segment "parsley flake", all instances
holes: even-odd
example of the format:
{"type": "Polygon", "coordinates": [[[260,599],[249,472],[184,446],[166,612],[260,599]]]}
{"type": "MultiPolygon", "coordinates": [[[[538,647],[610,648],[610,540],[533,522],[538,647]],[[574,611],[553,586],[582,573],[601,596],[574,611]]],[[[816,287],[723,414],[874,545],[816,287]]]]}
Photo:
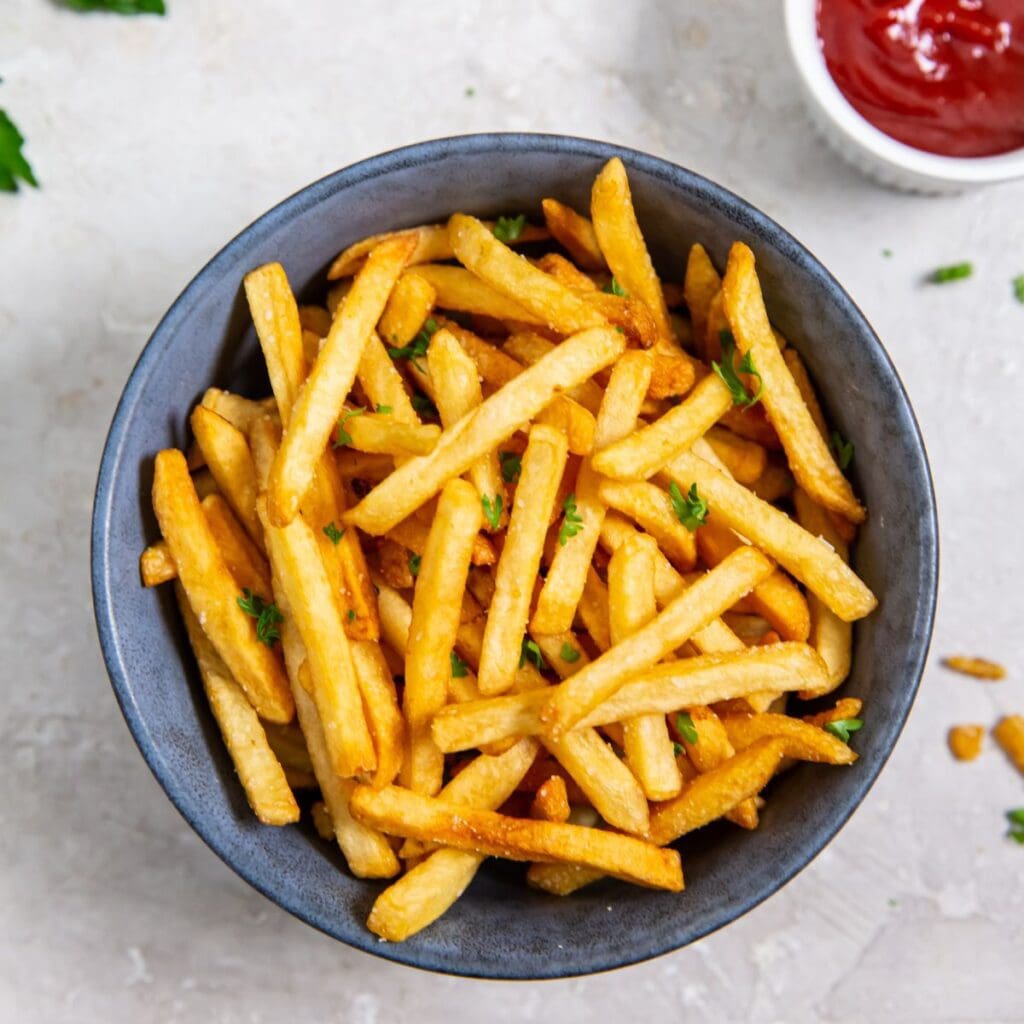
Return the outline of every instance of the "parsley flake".
{"type": "Polygon", "coordinates": [[[707,502],[699,496],[696,483],[692,484],[685,498],[674,480],[669,486],[669,494],[674,513],[681,524],[691,533],[705,524],[709,510],[707,502]]]}
{"type": "Polygon", "coordinates": [[[357,408],[345,411],[341,418],[338,422],[336,436],[334,443],[335,448],[342,447],[352,444],[352,437],[345,428],[345,425],[349,419],[362,415],[367,411],[362,406],[357,408]]]}
{"type": "Polygon", "coordinates": [[[0,109],[0,191],[18,192],[18,179],[38,189],[39,185],[30,165],[20,152],[25,140],[6,113],[0,109]]]}
{"type": "Polygon", "coordinates": [[[763,389],[763,381],[760,374],[756,369],[750,352],[745,354],[737,367],[734,362],[736,349],[734,337],[730,331],[722,330],[719,335],[722,351],[722,363],[712,362],[711,366],[714,371],[730,390],[734,406],[749,408],[760,400],[763,389]],[[749,395],[738,373],[742,373],[757,377],[759,387],[753,396],[749,395]]]}
{"type": "Polygon", "coordinates": [[[534,640],[524,637],[521,646],[521,654],[519,664],[520,669],[528,662],[532,663],[540,672],[546,668],[546,664],[539,646],[534,640]]]}
{"type": "Polygon", "coordinates": [[[1024,845],[1024,807],[1008,810],[1006,816],[1010,824],[1007,836],[1020,844],[1024,845]]]}
{"type": "Polygon", "coordinates": [[[893,251],[889,248],[883,248],[881,251],[882,256],[886,258],[891,258],[893,255],[893,251]]]}
{"type": "Polygon", "coordinates": [[[937,268],[929,275],[928,279],[931,283],[940,284],[968,278],[973,275],[973,264],[968,261],[937,268]]]}
{"type": "Polygon", "coordinates": [[[521,471],[522,457],[513,451],[501,451],[499,455],[503,480],[507,483],[513,483],[518,481],[521,471]]]}
{"type": "Polygon", "coordinates": [[[438,412],[436,407],[429,397],[418,392],[411,396],[411,403],[414,410],[420,415],[429,418],[438,418],[438,412]]]}
{"type": "Polygon", "coordinates": [[[562,660],[570,664],[577,662],[580,657],[580,652],[567,642],[563,642],[560,652],[560,656],[562,660]]]}
{"type": "Polygon", "coordinates": [[[603,287],[602,291],[606,293],[621,297],[628,297],[628,293],[621,285],[613,275],[608,284],[603,287]]]}
{"type": "Polygon", "coordinates": [[[691,714],[683,712],[676,715],[675,724],[676,732],[681,736],[686,743],[695,744],[699,741],[699,735],[692,718],[691,714]]]}
{"type": "Polygon", "coordinates": [[[414,338],[407,345],[400,347],[387,347],[388,355],[393,359],[408,359],[422,373],[426,372],[419,360],[425,356],[432,336],[439,330],[439,324],[432,318],[428,318],[414,338]]]}
{"type": "Polygon", "coordinates": [[[685,749],[682,744],[677,742],[673,742],[673,755],[677,757],[684,753],[685,749]]]}
{"type": "Polygon", "coordinates": [[[277,625],[285,620],[275,602],[268,603],[259,595],[252,592],[249,588],[245,588],[242,596],[236,598],[239,607],[249,616],[256,619],[256,632],[257,640],[271,648],[280,637],[277,625]]]}
{"type": "Polygon", "coordinates": [[[850,734],[859,730],[863,727],[863,721],[856,718],[850,718],[846,719],[839,719],[825,724],[824,729],[844,742],[849,744],[850,734]]]}
{"type": "Polygon", "coordinates": [[[829,446],[834,453],[840,469],[844,471],[849,467],[854,457],[855,449],[853,442],[845,440],[842,435],[838,430],[832,430],[829,446]]]}
{"type": "Polygon", "coordinates": [[[486,518],[492,529],[497,529],[501,518],[503,506],[503,501],[501,495],[495,495],[492,500],[485,495],[481,497],[482,506],[486,518]]]}
{"type": "Polygon", "coordinates": [[[166,14],[166,8],[164,0],[64,0],[64,5],[79,12],[98,11],[103,11],[125,15],[146,14],[155,14],[162,15],[166,14]]]}
{"type": "Polygon", "coordinates": [[[466,662],[461,659],[455,651],[450,651],[451,676],[455,678],[463,678],[467,676],[468,667],[466,662]]]}
{"type": "Polygon", "coordinates": [[[1024,304],[1024,274],[1021,274],[1013,279],[1012,284],[1014,295],[1016,299],[1019,303],[1024,304]]]}
{"type": "Polygon", "coordinates": [[[565,546],[570,538],[574,537],[582,530],[584,522],[578,511],[574,493],[570,493],[563,503],[564,516],[562,525],[559,531],[558,541],[561,546],[565,546]]]}
{"type": "Polygon", "coordinates": [[[421,564],[422,556],[418,554],[413,553],[409,555],[408,566],[411,574],[414,578],[418,576],[421,564]]]}
{"type": "Polygon", "coordinates": [[[338,528],[333,521],[323,527],[323,532],[331,541],[336,546],[344,536],[346,531],[345,528],[338,528]]]}
{"type": "Polygon", "coordinates": [[[389,405],[378,404],[375,409],[377,414],[386,415],[393,413],[393,407],[389,405]]]}
{"type": "Polygon", "coordinates": [[[354,609],[349,609],[347,613],[347,620],[350,622],[354,621],[356,617],[356,613],[354,609]]]}
{"type": "Polygon", "coordinates": [[[493,235],[500,241],[507,244],[518,239],[522,233],[526,223],[526,217],[524,213],[514,217],[500,216],[493,229],[493,235]]]}

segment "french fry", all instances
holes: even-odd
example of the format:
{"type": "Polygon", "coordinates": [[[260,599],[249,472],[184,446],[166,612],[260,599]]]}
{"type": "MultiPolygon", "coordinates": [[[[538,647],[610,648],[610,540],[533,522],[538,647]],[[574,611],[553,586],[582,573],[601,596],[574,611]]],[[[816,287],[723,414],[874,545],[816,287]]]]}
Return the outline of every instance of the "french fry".
{"type": "MultiPolygon", "coordinates": [[[[769,578],[755,588],[746,599],[754,613],[766,619],[785,640],[807,641],[810,631],[810,614],[807,601],[797,586],[781,570],[775,570],[769,578]]],[[[697,543],[704,563],[710,567],[717,565],[724,557],[743,544],[728,528],[716,524],[710,516],[709,521],[697,531],[697,543]]]]}
{"type": "Polygon", "coordinates": [[[694,482],[716,519],[745,536],[771,556],[813,592],[844,621],[852,621],[868,614],[877,606],[877,600],[867,587],[831,548],[795,523],[782,512],[767,504],[693,453],[683,453],[668,466],[668,473],[685,493],[694,482]]]}
{"type": "Polygon", "coordinates": [[[193,411],[190,422],[194,435],[210,471],[233,510],[261,551],[265,551],[262,531],[255,510],[257,487],[255,468],[247,440],[244,434],[220,416],[200,404],[193,411]]]}
{"type": "Polygon", "coordinates": [[[590,659],[584,651],[576,634],[570,631],[559,634],[537,634],[532,637],[538,645],[545,660],[563,680],[589,663],[590,659]]]}
{"type": "Polygon", "coordinates": [[[329,312],[324,306],[308,305],[303,305],[298,307],[300,325],[304,334],[308,333],[314,335],[318,341],[328,334],[332,318],[329,312]]]}
{"type": "Polygon", "coordinates": [[[1024,715],[1009,715],[1002,718],[992,731],[993,736],[1010,761],[1020,773],[1024,775],[1024,715]]]}
{"type": "Polygon", "coordinates": [[[288,824],[299,820],[299,809],[285,776],[285,772],[268,742],[267,736],[256,713],[201,627],[180,583],[176,583],[175,588],[177,600],[198,665],[205,693],[251,808],[262,823],[273,825],[288,824]]]}
{"type": "Polygon", "coordinates": [[[276,404],[273,397],[261,400],[248,399],[233,393],[210,387],[206,390],[200,404],[224,419],[242,433],[247,434],[253,422],[258,418],[268,413],[276,412],[276,404]]]}
{"type": "Polygon", "coordinates": [[[574,825],[518,819],[488,811],[475,810],[393,787],[378,791],[366,786],[356,786],[349,806],[357,819],[392,834],[435,842],[489,856],[499,856],[515,860],[564,861],[594,867],[626,881],[671,891],[681,891],[683,884],[679,855],[676,851],[660,849],[636,838],[574,825]]]}
{"type": "Polygon", "coordinates": [[[482,518],[481,501],[474,488],[464,480],[454,479],[447,483],[442,492],[423,556],[414,594],[412,615],[406,657],[406,672],[403,706],[409,731],[409,750],[402,773],[403,783],[418,792],[433,794],[441,788],[443,757],[430,735],[430,720],[445,705],[448,680],[451,674],[450,654],[454,647],[459,625],[459,611],[474,538],[480,528],[482,518]]]}
{"type": "Polygon", "coordinates": [[[629,184],[623,162],[617,157],[608,161],[594,181],[591,198],[591,216],[601,250],[615,278],[628,294],[643,301],[654,316],[660,338],[672,342],[673,334],[660,282],[653,266],[634,211],[629,184]]]}
{"type": "Polygon", "coordinates": [[[784,741],[786,756],[802,760],[838,765],[848,765],[857,760],[857,755],[846,743],[822,729],[796,718],[774,713],[763,713],[750,715],[727,715],[722,717],[721,721],[734,747],[742,749],[765,737],[778,737],[784,741]]]}
{"type": "Polygon", "coordinates": [[[593,451],[596,423],[594,418],[584,407],[565,395],[557,395],[548,406],[535,416],[535,423],[548,425],[562,433],[566,437],[569,452],[575,455],[586,456],[593,451]]]}
{"type": "Polygon", "coordinates": [[[389,414],[378,414],[366,412],[345,417],[343,429],[352,439],[346,444],[355,449],[364,452],[397,456],[428,455],[436,445],[441,433],[441,428],[434,424],[411,424],[397,421],[389,414]]]}
{"type": "Polygon", "coordinates": [[[274,652],[258,640],[251,620],[239,606],[237,585],[219,551],[201,507],[181,452],[172,449],[159,452],[156,456],[152,499],[155,514],[190,604],[217,652],[259,715],[267,721],[286,722],[292,718],[294,708],[284,671],[274,652]]]}
{"type": "Polygon", "coordinates": [[[773,564],[754,548],[740,548],[676,598],[650,623],[605,653],[585,669],[554,687],[551,698],[541,713],[551,735],[557,735],[572,727],[604,700],[612,696],[629,676],[652,665],[678,647],[771,573],[773,564]]]}
{"type": "Polygon", "coordinates": [[[722,427],[712,426],[707,431],[704,439],[726,466],[731,476],[743,485],[751,485],[761,477],[765,470],[767,462],[767,454],[765,448],[758,443],[742,437],[722,427]]]}
{"type": "MultiPolygon", "coordinates": [[[[522,331],[509,336],[502,347],[501,352],[513,358],[522,366],[533,365],[557,347],[554,343],[534,332],[522,331]]],[[[581,405],[589,412],[596,415],[599,409],[603,395],[601,387],[593,380],[586,380],[565,394],[581,405]]]]}
{"type": "Polygon", "coordinates": [[[343,448],[333,452],[335,465],[340,479],[346,481],[358,480],[369,482],[379,482],[384,479],[393,471],[395,464],[394,457],[357,452],[353,449],[343,448]]]}
{"type": "Polygon", "coordinates": [[[988,659],[971,656],[953,655],[942,659],[943,666],[956,672],[974,678],[996,681],[1003,679],[1006,675],[1005,667],[988,659]]]}
{"type": "Polygon", "coordinates": [[[738,348],[742,353],[751,355],[763,382],[763,403],[784,447],[791,468],[799,484],[815,501],[857,523],[863,522],[866,514],[818,431],[775,341],[767,315],[755,269],[753,253],[743,243],[735,243],[731,248],[722,290],[725,309],[738,348]]]}
{"type": "Polygon", "coordinates": [[[485,453],[493,449],[531,419],[560,391],[578,384],[615,360],[625,347],[621,336],[609,328],[579,333],[562,343],[554,352],[526,370],[444,433],[431,455],[410,459],[369,493],[346,517],[349,523],[371,534],[385,533],[440,490],[446,480],[463,472],[485,453]]]}
{"type": "MultiPolygon", "coordinates": [[[[414,553],[422,555],[429,533],[429,526],[413,516],[396,525],[386,536],[414,553]]],[[[485,536],[479,534],[473,541],[471,556],[471,564],[479,566],[489,566],[495,564],[497,557],[495,549],[485,536]]]]}
{"type": "Polygon", "coordinates": [[[485,341],[477,335],[448,319],[441,318],[440,323],[451,333],[474,362],[480,379],[486,384],[495,389],[503,387],[523,371],[524,365],[511,357],[502,349],[485,341]]]}
{"type": "Polygon", "coordinates": [[[389,296],[378,325],[379,336],[389,345],[399,347],[407,345],[423,327],[436,301],[436,293],[432,285],[422,276],[406,271],[398,279],[389,296]]]}
{"type": "Polygon", "coordinates": [[[531,315],[528,319],[538,319],[556,331],[566,335],[606,325],[604,317],[579,297],[519,256],[501,242],[477,219],[461,214],[454,214],[449,221],[449,232],[453,249],[460,262],[494,289],[526,308],[531,315]]]}
{"type": "Polygon", "coordinates": [[[541,201],[546,225],[553,238],[567,250],[575,263],[587,270],[599,271],[605,269],[605,261],[592,222],[569,207],[552,198],[546,198],[541,201]]]}
{"type": "Polygon", "coordinates": [[[709,308],[714,297],[720,292],[721,279],[703,246],[695,242],[691,247],[687,262],[684,283],[684,295],[693,328],[693,337],[702,356],[707,359],[706,343],[709,308]]]}
{"type": "Polygon", "coordinates": [[[229,505],[220,494],[212,494],[202,499],[201,505],[216,544],[240,590],[248,589],[255,593],[267,596],[271,593],[270,571],[265,559],[232,511],[229,505]]]}
{"type": "Polygon", "coordinates": [[[521,639],[526,627],[532,593],[522,582],[536,577],[539,566],[549,519],[564,469],[568,452],[565,435],[555,429],[539,423],[531,428],[529,442],[525,453],[505,541],[495,574],[495,588],[486,623],[478,680],[481,694],[496,694],[512,687],[521,652],[521,639]]]}
{"type": "MultiPolygon", "coordinates": [[[[448,429],[481,403],[483,398],[477,369],[471,358],[447,328],[442,328],[432,336],[427,356],[431,376],[436,384],[438,410],[443,426],[448,429]]],[[[487,496],[501,511],[498,521],[499,527],[507,523],[507,497],[496,450],[484,455],[469,467],[469,476],[481,497],[487,496]]]]}
{"type": "Polygon", "coordinates": [[[150,588],[175,579],[177,575],[177,568],[165,542],[161,540],[145,549],[140,557],[140,574],[142,582],[145,587],[150,588]]]}
{"type": "Polygon", "coordinates": [[[973,761],[981,754],[986,729],[983,725],[958,724],[951,727],[947,733],[947,743],[951,753],[959,761],[973,761]]]}
{"type": "Polygon", "coordinates": [[[683,403],[671,409],[654,423],[638,430],[595,455],[592,462],[599,473],[618,479],[646,479],[658,472],[675,456],[685,451],[714,424],[731,404],[731,396],[725,384],[715,375],[709,375],[702,380],[683,403]]]}
{"type": "Polygon", "coordinates": [[[750,490],[763,501],[770,503],[775,503],[790,496],[794,489],[794,479],[788,468],[784,458],[775,453],[770,453],[767,457],[764,471],[750,486],[750,490]]]}
{"type": "Polygon", "coordinates": [[[316,464],[324,450],[347,395],[353,384],[368,336],[379,317],[392,287],[410,255],[412,243],[407,240],[382,243],[370,256],[357,277],[342,309],[332,323],[331,330],[295,402],[289,424],[273,466],[268,489],[270,521],[276,526],[284,526],[294,518],[304,494],[310,485],[316,464]]]}
{"type": "Polygon", "coordinates": [[[262,499],[259,503],[276,583],[292,612],[295,625],[306,651],[306,664],[312,687],[312,693],[333,770],[339,777],[348,778],[374,771],[377,766],[376,754],[366,720],[350,648],[342,623],[339,604],[323,562],[315,535],[302,517],[297,517],[286,527],[272,527],[262,499]]]}
{"type": "MultiPolygon", "coordinates": [[[[357,373],[357,379],[373,408],[385,407],[391,410],[390,415],[396,422],[416,426],[421,422],[411,402],[402,377],[376,332],[371,332],[367,339],[357,373]]],[[[400,342],[399,347],[406,342],[400,342]]]]}
{"type": "Polygon", "coordinates": [[[530,816],[538,820],[557,822],[564,822],[568,821],[570,813],[566,783],[560,775],[552,775],[537,788],[530,809],[530,816]]]}
{"type": "MultiPolygon", "coordinates": [[[[613,553],[608,568],[609,605],[612,644],[620,643],[653,620],[657,613],[653,582],[655,541],[637,533],[613,553]]],[[[623,721],[623,737],[626,762],[649,800],[665,800],[677,794],[682,783],[664,715],[655,714],[628,718],[623,721]]]]}
{"type": "Polygon", "coordinates": [[[319,837],[325,841],[330,842],[335,839],[334,828],[330,813],[324,801],[320,800],[311,805],[310,812],[314,827],[319,837]]]}
{"type": "Polygon", "coordinates": [[[659,340],[650,349],[654,359],[653,373],[647,397],[654,399],[678,399],[689,392],[700,375],[698,371],[700,364],[695,363],[687,354],[670,343],[659,340]]]}
{"type": "Polygon", "coordinates": [[[294,722],[284,725],[277,725],[273,723],[263,723],[263,728],[268,742],[272,751],[284,769],[305,773],[313,773],[313,768],[306,743],[299,725],[294,722]]]}
{"type": "Polygon", "coordinates": [[[781,355],[805,404],[813,422],[823,440],[828,444],[829,434],[824,415],[805,366],[799,354],[793,348],[787,348],[781,355]]]}
{"type": "Polygon", "coordinates": [[[605,504],[628,516],[651,535],[675,567],[684,572],[692,570],[696,562],[697,548],[693,533],[686,529],[675,515],[669,495],[656,485],[643,481],[633,481],[603,480],[599,487],[599,496],[605,504]]]}
{"type": "Polygon", "coordinates": [[[398,703],[393,677],[379,643],[364,640],[351,643],[352,660],[375,750],[377,763],[372,782],[376,789],[392,783],[398,775],[403,760],[405,736],[405,724],[398,703]]]}
{"type": "Polygon", "coordinates": [[[863,704],[861,700],[856,698],[841,698],[833,708],[817,714],[803,717],[804,722],[822,727],[831,722],[845,719],[859,717],[863,704]]]}
{"type": "Polygon", "coordinates": [[[513,296],[494,287],[491,282],[462,267],[433,264],[425,264],[411,269],[408,274],[421,278],[433,288],[436,296],[436,304],[439,308],[456,312],[476,314],[496,319],[539,325],[544,321],[517,301],[513,296]]]}
{"type": "Polygon", "coordinates": [[[579,293],[590,293],[597,292],[598,288],[594,280],[580,269],[570,260],[558,253],[552,252],[543,255],[534,261],[537,267],[553,277],[566,287],[579,293]]]}

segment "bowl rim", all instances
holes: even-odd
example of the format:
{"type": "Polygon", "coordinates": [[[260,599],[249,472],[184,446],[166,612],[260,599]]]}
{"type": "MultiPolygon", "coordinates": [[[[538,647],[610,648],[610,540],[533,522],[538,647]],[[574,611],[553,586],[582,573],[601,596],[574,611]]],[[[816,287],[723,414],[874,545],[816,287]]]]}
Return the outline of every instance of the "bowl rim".
{"type": "Polygon", "coordinates": [[[394,962],[437,973],[492,980],[540,980],[576,977],[628,966],[679,950],[736,920],[774,894],[811,863],[834,838],[863,801],[893,752],[916,697],[930,646],[935,617],[939,565],[938,526],[933,481],[921,431],[908,396],[892,360],[862,312],[823,264],[780,225],[742,198],[697,173],[665,159],[611,143],[557,134],[497,132],[444,137],[396,148],[365,159],[323,177],[289,196],[243,229],[200,269],[162,317],[135,363],[114,412],[99,466],[91,528],[91,580],[94,611],[101,650],[115,696],[137,747],[165,793],[190,826],[218,857],[257,891],[300,920],[355,949],[394,962]],[[901,699],[890,719],[892,741],[874,765],[865,767],[845,805],[828,825],[810,831],[794,862],[759,891],[730,905],[728,912],[704,928],[674,935],[669,944],[641,945],[627,955],[601,954],[566,965],[553,957],[536,961],[531,971],[502,968],[418,950],[413,944],[383,942],[362,926],[322,914],[286,894],[274,891],[273,879],[264,878],[255,867],[233,861],[228,845],[202,815],[191,811],[188,788],[178,785],[135,700],[129,673],[124,661],[112,606],[110,531],[114,479],[118,470],[127,428],[148,376],[194,302],[249,243],[343,189],[409,166],[425,166],[450,155],[497,153],[543,152],[604,160],[616,156],[645,173],[678,186],[698,187],[751,227],[780,241],[805,269],[834,292],[846,315],[869,336],[906,407],[912,445],[926,482],[927,521],[923,533],[925,553],[919,636],[908,639],[911,661],[901,699]]]}
{"type": "Polygon", "coordinates": [[[991,156],[967,157],[952,157],[915,148],[888,135],[865,118],[845,97],[827,68],[817,31],[817,13],[819,0],[785,0],[786,32],[791,55],[807,91],[833,127],[876,160],[935,182],[967,185],[993,183],[1024,176],[1024,147],[991,156]]]}

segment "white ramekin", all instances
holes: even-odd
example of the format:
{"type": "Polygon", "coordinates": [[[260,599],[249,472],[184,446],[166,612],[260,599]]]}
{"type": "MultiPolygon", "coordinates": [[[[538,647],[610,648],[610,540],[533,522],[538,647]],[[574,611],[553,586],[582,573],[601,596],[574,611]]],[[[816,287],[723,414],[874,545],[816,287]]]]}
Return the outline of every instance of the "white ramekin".
{"type": "Polygon", "coordinates": [[[817,31],[817,0],[785,0],[785,15],[789,46],[805,90],[807,103],[814,124],[829,145],[852,165],[884,185],[908,191],[924,193],[946,193],[986,184],[1024,177],[1024,148],[991,157],[960,158],[943,156],[919,150],[893,139],[869,123],[844,97],[829,73],[822,53],[817,31]]]}

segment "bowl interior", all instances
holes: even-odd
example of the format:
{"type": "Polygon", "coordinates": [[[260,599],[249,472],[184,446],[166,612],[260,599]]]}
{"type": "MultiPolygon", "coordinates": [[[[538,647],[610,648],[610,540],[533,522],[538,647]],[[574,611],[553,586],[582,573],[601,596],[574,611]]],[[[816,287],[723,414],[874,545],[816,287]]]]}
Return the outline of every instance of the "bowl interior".
{"type": "Polygon", "coordinates": [[[177,808],[218,854],[254,886],[299,917],[355,947],[420,967],[475,976],[535,978],[581,974],[641,960],[677,948],[726,923],[769,895],[807,863],[843,824],[880,770],[909,710],[926,654],[934,605],[937,559],[933,496],[923,447],[907,398],[883,349],[856,307],[814,258],[778,226],[724,189],[674,165],[610,145],[557,137],[502,135],[435,141],[377,157],[317,182],[268,213],[215,256],[171,308],[139,360],[117,410],[101,466],[93,524],[93,587],[101,642],[118,699],[142,752],[177,808]],[[137,555],[158,536],[149,503],[153,456],[159,448],[187,443],[187,413],[211,383],[255,395],[268,392],[241,289],[243,273],[268,260],[282,261],[295,289],[311,297],[321,293],[324,268],[339,249],[366,234],[445,218],[454,209],[486,215],[524,211],[536,219],[541,198],[551,194],[585,211],[592,179],[604,161],[616,153],[626,161],[641,224],[662,274],[680,281],[689,244],[700,239],[721,267],[732,240],[745,240],[755,251],[772,319],[805,357],[833,424],[856,443],[855,484],[872,512],[855,553],[856,569],[881,598],[881,609],[855,629],[854,670],[843,692],[864,698],[867,725],[854,740],[861,760],[849,770],[803,765],[776,780],[756,833],[719,825],[694,834],[682,843],[687,890],[673,896],[606,881],[561,900],[525,888],[522,867],[489,861],[464,897],[436,924],[403,944],[382,944],[365,929],[364,920],[380,885],[350,878],[337,849],[319,840],[308,827],[262,828],[250,814],[208,711],[168,588],[147,591],[139,585],[137,555]]]}

